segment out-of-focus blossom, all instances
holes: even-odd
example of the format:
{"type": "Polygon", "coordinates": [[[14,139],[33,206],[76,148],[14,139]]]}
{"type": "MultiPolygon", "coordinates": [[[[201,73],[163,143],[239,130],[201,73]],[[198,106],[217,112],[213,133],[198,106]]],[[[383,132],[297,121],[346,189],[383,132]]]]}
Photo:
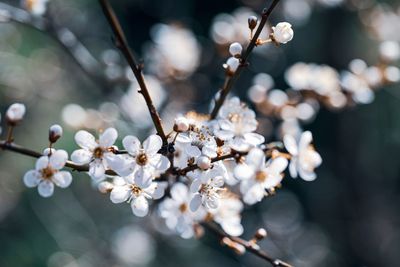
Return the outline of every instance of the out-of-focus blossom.
{"type": "Polygon", "coordinates": [[[7,109],[6,114],[6,118],[8,122],[13,124],[18,122],[22,120],[25,114],[26,110],[25,105],[20,103],[14,103],[7,109]]]}
{"type": "Polygon", "coordinates": [[[220,201],[219,207],[215,210],[211,210],[214,221],[221,225],[222,229],[228,234],[234,236],[239,236],[243,233],[244,229],[241,223],[241,213],[243,209],[243,203],[237,197],[231,196],[223,196],[220,201]]]}
{"type": "Polygon", "coordinates": [[[272,27],[273,33],[272,32],[273,40],[279,43],[285,44],[293,39],[294,33],[293,29],[291,24],[287,22],[281,22],[276,25],[277,26],[272,27]]]}
{"type": "Polygon", "coordinates": [[[22,0],[22,5],[25,9],[31,13],[36,16],[41,16],[45,14],[47,9],[47,7],[49,0],[22,0]]]}
{"type": "Polygon", "coordinates": [[[38,187],[38,193],[43,197],[49,197],[53,195],[54,189],[54,185],[64,188],[68,187],[72,181],[72,175],[67,171],[61,171],[67,162],[68,156],[67,152],[63,150],[53,150],[50,155],[46,155],[41,157],[37,160],[35,169],[29,171],[25,174],[23,179],[24,183],[27,187],[38,187]]]}
{"type": "Polygon", "coordinates": [[[400,57],[400,45],[398,42],[392,41],[385,41],[380,44],[379,49],[380,54],[382,57],[384,59],[388,61],[395,61],[399,59],[400,57]]]}

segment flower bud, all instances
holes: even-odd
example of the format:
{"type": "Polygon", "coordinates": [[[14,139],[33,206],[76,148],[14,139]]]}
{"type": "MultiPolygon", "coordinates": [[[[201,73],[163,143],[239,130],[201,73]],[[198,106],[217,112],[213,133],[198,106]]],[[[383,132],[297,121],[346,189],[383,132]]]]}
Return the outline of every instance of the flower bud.
{"type": "Polygon", "coordinates": [[[228,74],[233,75],[231,74],[235,73],[238,68],[240,63],[239,59],[238,59],[234,57],[230,57],[227,61],[226,63],[226,67],[228,72],[228,74]]]}
{"type": "Polygon", "coordinates": [[[62,135],[63,134],[63,130],[61,126],[57,124],[53,125],[49,128],[49,140],[51,143],[55,143],[62,135]]]}
{"type": "Polygon", "coordinates": [[[7,121],[11,124],[15,124],[22,120],[24,116],[26,109],[24,104],[18,103],[13,103],[8,109],[6,113],[6,117],[7,121]]]}
{"type": "Polygon", "coordinates": [[[255,239],[259,241],[263,239],[267,236],[267,231],[263,228],[259,228],[256,233],[254,237],[255,239]]]}
{"type": "Polygon", "coordinates": [[[114,187],[114,185],[112,183],[105,181],[98,183],[98,190],[102,193],[107,193],[111,192],[114,187]]]}
{"type": "Polygon", "coordinates": [[[182,116],[175,118],[174,131],[179,132],[185,132],[189,130],[190,126],[189,120],[183,116],[182,116]]]}
{"type": "Polygon", "coordinates": [[[229,53],[234,57],[239,58],[241,55],[242,51],[242,47],[240,43],[236,42],[234,43],[232,43],[229,48],[229,53]]]}
{"type": "Polygon", "coordinates": [[[274,27],[272,27],[273,32],[272,34],[272,38],[275,42],[284,44],[288,42],[293,39],[294,33],[294,32],[290,23],[284,22],[280,22],[274,27]]]}
{"type": "Polygon", "coordinates": [[[197,165],[198,165],[200,169],[206,170],[210,168],[211,166],[211,159],[209,157],[205,156],[200,156],[197,160],[197,165]]]}
{"type": "Polygon", "coordinates": [[[256,16],[250,16],[248,19],[248,25],[250,30],[254,30],[257,25],[258,20],[256,16]]]}

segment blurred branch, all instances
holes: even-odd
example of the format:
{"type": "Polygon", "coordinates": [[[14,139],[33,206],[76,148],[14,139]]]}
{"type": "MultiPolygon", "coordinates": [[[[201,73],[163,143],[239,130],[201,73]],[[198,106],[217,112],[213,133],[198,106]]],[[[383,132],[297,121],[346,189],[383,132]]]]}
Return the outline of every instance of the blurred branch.
{"type": "Polygon", "coordinates": [[[62,49],[72,58],[79,67],[90,79],[97,87],[102,88],[103,91],[109,91],[116,84],[106,78],[102,72],[103,66],[91,55],[89,51],[77,38],[70,30],[64,27],[56,26],[49,13],[47,15],[48,18],[40,16],[35,16],[31,14],[23,9],[19,8],[0,2],[0,19],[5,22],[10,21],[26,26],[38,31],[46,34],[59,44],[62,49]]]}
{"type": "Polygon", "coordinates": [[[155,107],[152,100],[146,85],[143,75],[142,70],[143,66],[136,63],[136,60],[132,51],[129,47],[127,40],[120,24],[111,6],[107,0],[98,0],[108,21],[114,33],[116,40],[116,45],[120,50],[126,59],[132,70],[138,83],[140,88],[139,92],[143,95],[150,113],[152,119],[158,135],[162,138],[163,144],[165,148],[169,144],[166,136],[162,125],[160,116],[155,107]]]}
{"type": "Polygon", "coordinates": [[[229,235],[223,231],[217,226],[213,223],[208,222],[210,223],[202,223],[201,225],[218,236],[221,240],[222,241],[226,238],[242,246],[246,249],[246,251],[269,262],[272,266],[281,267],[293,267],[293,266],[279,259],[275,259],[268,255],[265,251],[261,250],[257,244],[243,239],[238,237],[234,237],[229,235]]]}
{"type": "Polygon", "coordinates": [[[217,115],[227,96],[231,90],[234,84],[240,75],[243,68],[248,65],[248,59],[250,54],[257,44],[257,41],[270,15],[277,4],[278,4],[279,0],[273,0],[273,1],[268,9],[265,8],[262,13],[262,18],[254,35],[241,57],[241,61],[239,67],[232,76],[231,75],[220,91],[220,95],[216,102],[214,107],[210,115],[210,119],[215,119],[217,115]]]}

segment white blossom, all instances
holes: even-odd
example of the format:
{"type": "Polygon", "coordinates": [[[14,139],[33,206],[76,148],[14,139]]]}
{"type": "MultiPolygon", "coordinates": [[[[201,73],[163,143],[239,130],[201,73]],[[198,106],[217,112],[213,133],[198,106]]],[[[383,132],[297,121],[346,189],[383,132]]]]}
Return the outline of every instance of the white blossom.
{"type": "Polygon", "coordinates": [[[25,105],[20,103],[14,103],[7,109],[6,114],[6,119],[11,123],[16,123],[22,120],[25,114],[26,110],[25,105]]]}
{"type": "Polygon", "coordinates": [[[264,151],[258,148],[253,148],[246,157],[245,162],[239,165],[235,168],[234,173],[237,179],[241,180],[240,190],[243,195],[243,201],[248,204],[254,204],[262,200],[267,193],[265,190],[271,190],[280,184],[283,177],[282,173],[286,168],[288,164],[287,159],[280,157],[274,158],[265,163],[265,155],[264,151]]]}
{"type": "Polygon", "coordinates": [[[215,130],[215,134],[219,139],[223,140],[232,148],[238,151],[245,151],[256,145],[262,144],[265,140],[263,136],[253,132],[257,129],[258,123],[256,119],[255,112],[242,103],[240,101],[236,96],[224,102],[226,103],[221,107],[217,120],[219,125],[219,129],[215,130]]]}
{"type": "Polygon", "coordinates": [[[151,182],[148,186],[144,187],[140,186],[136,183],[137,177],[131,175],[124,178],[124,182],[120,183],[121,179],[116,183],[111,191],[110,200],[114,203],[130,202],[132,210],[135,215],[139,217],[143,217],[148,214],[149,206],[148,199],[160,199],[164,195],[166,186],[167,186],[166,182],[151,182]]]}
{"type": "Polygon", "coordinates": [[[67,171],[61,171],[67,162],[68,156],[67,152],[63,150],[57,150],[57,151],[53,149],[51,155],[46,155],[41,157],[37,160],[35,169],[27,172],[26,173],[23,178],[24,184],[28,187],[38,187],[38,193],[43,197],[49,197],[53,195],[54,189],[54,185],[57,185],[58,187],[65,188],[71,184],[72,180],[72,175],[67,171]]]}
{"type": "Polygon", "coordinates": [[[190,192],[188,187],[182,183],[179,182],[174,184],[171,188],[170,193],[171,197],[166,199],[160,204],[159,209],[160,216],[166,220],[166,224],[168,228],[177,232],[181,237],[185,238],[189,238],[193,237],[194,233],[193,229],[194,225],[205,217],[206,213],[204,209],[200,209],[195,212],[192,212],[189,207],[190,207],[190,202],[193,197],[193,193],[190,192]]]}
{"type": "Polygon", "coordinates": [[[167,170],[171,166],[168,158],[157,152],[162,148],[162,139],[157,135],[151,135],[144,141],[142,145],[138,138],[134,136],[126,136],[123,140],[123,145],[129,154],[125,155],[120,155],[112,157],[108,162],[115,172],[124,177],[132,175],[135,177],[135,183],[142,187],[146,187],[151,183],[153,179],[167,170]]]}
{"type": "Polygon", "coordinates": [[[111,151],[112,147],[116,140],[118,136],[117,131],[113,128],[109,128],[99,135],[99,140],[96,140],[94,136],[88,132],[83,130],[79,131],[75,134],[75,141],[81,148],[73,152],[71,156],[72,161],[79,165],[89,164],[89,174],[93,180],[97,182],[103,180],[105,177],[105,173],[108,168],[108,161],[115,155],[111,151]]]}
{"type": "Polygon", "coordinates": [[[284,44],[292,40],[294,35],[294,32],[290,23],[286,22],[280,22],[274,27],[272,27],[273,33],[272,33],[274,41],[284,44]]]}
{"type": "Polygon", "coordinates": [[[243,203],[236,197],[230,196],[222,197],[220,203],[219,207],[215,210],[211,210],[213,217],[214,221],[221,225],[222,229],[228,234],[232,236],[239,236],[243,234],[244,229],[241,223],[241,213],[243,209],[243,203]]]}
{"type": "Polygon", "coordinates": [[[291,176],[295,178],[298,174],[302,178],[307,181],[312,181],[317,178],[314,169],[322,163],[322,159],[318,153],[311,144],[312,140],[312,136],[311,132],[307,131],[301,134],[301,136],[298,144],[293,136],[289,135],[284,135],[284,143],[285,147],[292,156],[290,164],[289,169],[291,176]]]}
{"type": "Polygon", "coordinates": [[[234,43],[232,43],[229,48],[229,53],[234,57],[240,57],[240,56],[242,52],[242,47],[240,43],[236,42],[234,43]]]}

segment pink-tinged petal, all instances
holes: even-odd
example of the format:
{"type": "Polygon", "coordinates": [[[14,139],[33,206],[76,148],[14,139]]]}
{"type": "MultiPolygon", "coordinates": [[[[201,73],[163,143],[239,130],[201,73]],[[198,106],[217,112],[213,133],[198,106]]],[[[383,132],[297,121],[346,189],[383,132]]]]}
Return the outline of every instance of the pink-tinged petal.
{"type": "Polygon", "coordinates": [[[173,199],[179,203],[182,203],[186,201],[188,196],[189,191],[187,186],[182,183],[178,182],[179,183],[174,184],[171,189],[170,192],[172,199],[173,199]]]}
{"type": "Polygon", "coordinates": [[[114,186],[110,194],[110,200],[114,203],[121,203],[126,201],[129,199],[131,192],[129,187],[127,186],[114,186]]]}
{"type": "Polygon", "coordinates": [[[134,156],[136,156],[141,148],[141,143],[137,137],[133,136],[126,136],[123,140],[122,142],[124,147],[128,152],[130,154],[134,156]]]}
{"type": "Polygon", "coordinates": [[[234,175],[236,179],[241,180],[245,180],[249,179],[254,176],[254,169],[248,165],[246,164],[239,164],[235,167],[234,171],[234,175]]]}
{"type": "Polygon", "coordinates": [[[170,162],[168,158],[160,154],[156,154],[150,158],[149,162],[152,167],[156,170],[161,173],[165,172],[170,166],[170,162]]]}
{"type": "Polygon", "coordinates": [[[36,186],[40,183],[41,179],[41,175],[38,171],[34,170],[29,170],[31,171],[26,172],[23,178],[24,183],[26,186],[31,188],[36,186]]]}
{"type": "Polygon", "coordinates": [[[151,171],[142,167],[135,172],[135,183],[141,188],[146,188],[150,186],[152,182],[153,178],[151,171]]]}
{"type": "Polygon", "coordinates": [[[246,164],[253,167],[253,169],[258,170],[262,168],[264,166],[265,162],[265,155],[264,151],[258,148],[255,148],[251,149],[246,157],[246,164]]]}
{"type": "Polygon", "coordinates": [[[75,141],[80,147],[88,150],[92,150],[99,145],[97,144],[94,136],[88,132],[83,130],[79,130],[75,135],[75,141]]]}
{"type": "Polygon", "coordinates": [[[312,141],[312,133],[309,131],[305,131],[301,136],[299,143],[299,150],[301,151],[308,148],[308,147],[312,141]]]}
{"type": "Polygon", "coordinates": [[[261,144],[265,142],[265,137],[257,133],[247,133],[243,135],[246,142],[247,143],[253,146],[256,146],[261,144]]]}
{"type": "Polygon", "coordinates": [[[72,180],[72,174],[67,171],[61,171],[56,173],[55,173],[52,179],[53,179],[53,182],[58,186],[62,188],[66,188],[67,187],[71,184],[72,180]]]}
{"type": "Polygon", "coordinates": [[[105,177],[105,169],[102,161],[100,160],[95,160],[89,164],[89,174],[93,180],[97,182],[103,180],[105,177]]]}
{"type": "Polygon", "coordinates": [[[100,133],[99,142],[100,146],[105,147],[105,148],[110,147],[114,144],[118,137],[118,133],[116,129],[112,128],[107,128],[101,135],[100,133]]]}
{"type": "Polygon", "coordinates": [[[274,159],[273,159],[270,164],[267,168],[268,168],[269,172],[276,174],[277,173],[282,173],[286,168],[288,164],[288,160],[286,158],[282,157],[278,157],[274,159]]]}
{"type": "Polygon", "coordinates": [[[195,194],[190,202],[189,207],[190,205],[190,209],[192,212],[196,212],[199,208],[202,202],[202,198],[201,195],[197,193],[198,194],[195,194]]]}
{"type": "Polygon", "coordinates": [[[132,201],[131,206],[132,210],[134,214],[135,215],[139,217],[143,217],[147,215],[148,213],[148,209],[149,207],[147,199],[143,196],[139,196],[132,201]]]}
{"type": "Polygon", "coordinates": [[[296,141],[294,137],[290,135],[285,135],[283,139],[286,150],[292,155],[296,156],[298,154],[298,150],[296,141]]]}
{"type": "Polygon", "coordinates": [[[75,150],[71,155],[71,160],[75,163],[81,165],[89,163],[92,159],[93,153],[85,149],[77,149],[79,150],[75,150]]]}
{"type": "Polygon", "coordinates": [[[49,158],[47,156],[43,156],[39,158],[36,162],[35,168],[38,172],[39,171],[43,169],[48,167],[49,163],[49,158]]]}
{"type": "Polygon", "coordinates": [[[49,165],[54,169],[59,170],[64,167],[66,162],[68,159],[68,153],[64,150],[56,150],[49,158],[49,165]]]}
{"type": "Polygon", "coordinates": [[[158,153],[162,146],[162,140],[160,136],[156,135],[150,135],[143,143],[143,147],[147,155],[153,155],[158,153]]]}
{"type": "Polygon", "coordinates": [[[54,189],[54,185],[51,181],[47,180],[43,180],[38,186],[38,193],[43,197],[49,197],[53,195],[54,189]]]}
{"type": "Polygon", "coordinates": [[[199,191],[202,183],[200,178],[193,180],[192,184],[191,182],[190,191],[193,193],[195,193],[199,191]]]}

